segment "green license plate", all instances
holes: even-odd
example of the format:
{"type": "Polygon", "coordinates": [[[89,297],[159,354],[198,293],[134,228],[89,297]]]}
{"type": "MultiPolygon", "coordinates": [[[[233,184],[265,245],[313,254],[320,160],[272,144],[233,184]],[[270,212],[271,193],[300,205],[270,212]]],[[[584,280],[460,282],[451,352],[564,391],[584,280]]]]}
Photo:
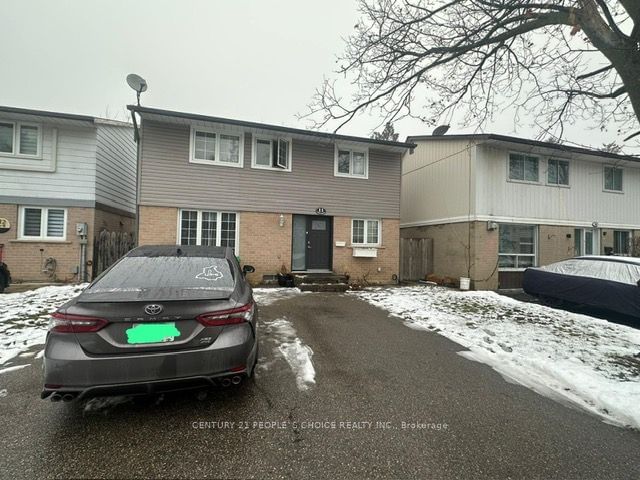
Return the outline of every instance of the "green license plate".
{"type": "Polygon", "coordinates": [[[136,344],[159,343],[173,342],[176,338],[180,336],[180,332],[176,327],[174,322],[170,322],[166,323],[157,323],[137,324],[126,330],[127,340],[127,344],[136,344]]]}

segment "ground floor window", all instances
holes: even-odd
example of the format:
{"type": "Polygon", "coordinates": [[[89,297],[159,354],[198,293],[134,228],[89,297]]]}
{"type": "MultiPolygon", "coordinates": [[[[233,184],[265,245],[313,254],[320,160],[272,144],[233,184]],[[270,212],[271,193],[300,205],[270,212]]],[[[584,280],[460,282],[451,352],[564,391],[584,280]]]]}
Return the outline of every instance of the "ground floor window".
{"type": "Polygon", "coordinates": [[[26,239],[63,241],[66,237],[66,209],[62,208],[28,207],[22,207],[21,212],[20,237],[26,239]]]}
{"type": "Polygon", "coordinates": [[[237,214],[230,212],[209,211],[197,210],[181,210],[179,220],[179,244],[184,245],[227,246],[232,248],[237,252],[237,214]]]}
{"type": "Polygon", "coordinates": [[[613,253],[617,255],[629,255],[631,248],[631,235],[629,231],[618,231],[614,231],[614,236],[613,253]]]}
{"type": "Polygon", "coordinates": [[[380,242],[379,233],[380,225],[380,221],[376,219],[352,219],[352,244],[357,245],[378,245],[380,242]]]}
{"type": "Polygon", "coordinates": [[[537,227],[533,225],[499,224],[499,268],[524,268],[536,265],[537,239],[537,227]]]}

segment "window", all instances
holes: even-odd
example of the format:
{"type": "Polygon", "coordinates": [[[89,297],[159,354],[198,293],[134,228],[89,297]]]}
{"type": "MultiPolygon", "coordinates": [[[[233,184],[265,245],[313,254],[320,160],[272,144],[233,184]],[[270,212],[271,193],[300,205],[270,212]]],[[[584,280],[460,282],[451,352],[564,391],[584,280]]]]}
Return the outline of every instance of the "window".
{"type": "Polygon", "coordinates": [[[569,162],[564,160],[559,160],[550,158],[548,159],[547,184],[554,185],[569,186],[569,162]]]}
{"type": "Polygon", "coordinates": [[[278,170],[291,171],[292,143],[291,139],[275,138],[267,138],[254,136],[252,164],[253,168],[273,169],[278,170]]]}
{"type": "Polygon", "coordinates": [[[499,267],[504,268],[524,268],[536,265],[536,226],[531,225],[499,224],[499,267]]]}
{"type": "Polygon", "coordinates": [[[243,162],[243,135],[225,134],[209,130],[194,129],[192,129],[190,162],[241,167],[243,162]]]}
{"type": "Polygon", "coordinates": [[[539,161],[538,157],[522,154],[512,153],[509,156],[509,167],[508,176],[510,180],[529,182],[539,182],[539,161]]]}
{"type": "Polygon", "coordinates": [[[365,150],[355,150],[347,148],[336,147],[336,152],[334,172],[335,176],[346,176],[353,177],[368,178],[368,152],[365,150]]]}
{"type": "Polygon", "coordinates": [[[21,207],[21,213],[20,238],[24,239],[45,240],[53,240],[60,241],[65,240],[66,234],[66,210],[61,208],[27,207],[21,207]]]}
{"type": "Polygon", "coordinates": [[[236,213],[211,211],[189,210],[181,210],[179,222],[179,244],[184,245],[227,246],[233,248],[237,252],[237,218],[236,213]]]}
{"type": "Polygon", "coordinates": [[[622,192],[623,188],[623,172],[622,168],[615,167],[611,166],[604,166],[604,190],[611,191],[622,192]]]}
{"type": "Polygon", "coordinates": [[[629,255],[630,251],[631,241],[630,243],[631,236],[629,231],[614,231],[614,238],[613,253],[617,255],[629,255]]]}
{"type": "Polygon", "coordinates": [[[34,157],[40,156],[41,150],[41,130],[39,125],[16,123],[0,122],[0,153],[23,156],[34,157]]]}
{"type": "Polygon", "coordinates": [[[380,235],[379,231],[380,227],[380,221],[373,219],[352,219],[352,244],[357,245],[380,245],[380,235]]]}

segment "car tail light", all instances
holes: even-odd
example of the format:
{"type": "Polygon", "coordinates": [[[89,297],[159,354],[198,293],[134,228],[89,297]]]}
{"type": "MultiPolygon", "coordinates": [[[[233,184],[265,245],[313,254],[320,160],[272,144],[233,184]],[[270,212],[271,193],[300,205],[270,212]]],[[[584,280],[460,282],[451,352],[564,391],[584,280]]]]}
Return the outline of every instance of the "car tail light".
{"type": "Polygon", "coordinates": [[[50,331],[61,333],[84,333],[95,332],[101,329],[108,324],[107,320],[100,318],[79,315],[65,314],[58,312],[56,312],[51,315],[50,326],[50,331]]]}
{"type": "Polygon", "coordinates": [[[252,319],[254,312],[254,304],[252,301],[251,303],[231,309],[217,311],[205,313],[197,316],[196,320],[205,326],[221,326],[246,322],[252,319]]]}

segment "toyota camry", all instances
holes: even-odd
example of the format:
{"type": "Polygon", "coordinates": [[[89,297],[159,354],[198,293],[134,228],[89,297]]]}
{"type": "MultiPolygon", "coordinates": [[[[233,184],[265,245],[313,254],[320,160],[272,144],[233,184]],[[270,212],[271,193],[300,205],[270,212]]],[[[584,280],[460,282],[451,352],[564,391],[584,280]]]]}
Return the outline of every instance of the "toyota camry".
{"type": "Polygon", "coordinates": [[[180,246],[143,246],[132,250],[89,285],[80,295],[65,304],[52,314],[44,352],[44,386],[41,397],[67,401],[92,396],[118,394],[142,394],[213,385],[226,386],[239,383],[252,375],[257,359],[257,309],[245,274],[255,270],[249,265],[241,269],[232,249],[220,247],[180,246]]]}

